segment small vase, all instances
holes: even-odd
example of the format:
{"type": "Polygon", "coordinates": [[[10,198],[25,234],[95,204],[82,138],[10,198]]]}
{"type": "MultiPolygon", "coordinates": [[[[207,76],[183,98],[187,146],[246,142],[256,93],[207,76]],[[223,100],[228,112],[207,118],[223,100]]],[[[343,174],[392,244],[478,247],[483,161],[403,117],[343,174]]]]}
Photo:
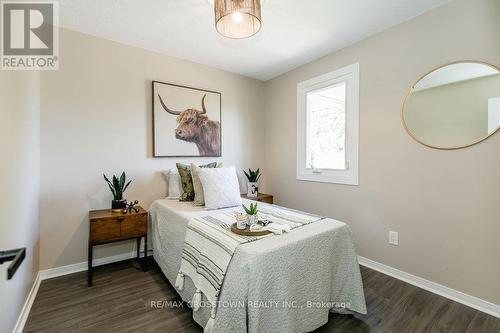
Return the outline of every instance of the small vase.
{"type": "Polygon", "coordinates": [[[112,211],[115,212],[120,212],[124,209],[126,208],[127,203],[126,199],[121,199],[123,200],[112,200],[112,211]]]}
{"type": "Polygon", "coordinates": [[[257,223],[257,215],[247,215],[247,223],[249,226],[253,225],[257,223]]]}
{"type": "Polygon", "coordinates": [[[258,183],[256,182],[248,182],[247,185],[247,197],[251,197],[254,198],[258,196],[258,183]]]}

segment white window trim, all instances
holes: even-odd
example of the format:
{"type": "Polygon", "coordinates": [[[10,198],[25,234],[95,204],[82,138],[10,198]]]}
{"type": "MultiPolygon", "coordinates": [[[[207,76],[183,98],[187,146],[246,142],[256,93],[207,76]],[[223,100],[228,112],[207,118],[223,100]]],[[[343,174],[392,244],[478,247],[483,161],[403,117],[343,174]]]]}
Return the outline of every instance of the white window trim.
{"type": "Polygon", "coordinates": [[[354,185],[359,185],[358,165],[359,145],[359,63],[357,63],[297,84],[297,171],[296,176],[297,180],[354,185]],[[307,118],[306,93],[333,85],[342,82],[346,82],[346,158],[347,170],[314,170],[306,168],[307,118]]]}

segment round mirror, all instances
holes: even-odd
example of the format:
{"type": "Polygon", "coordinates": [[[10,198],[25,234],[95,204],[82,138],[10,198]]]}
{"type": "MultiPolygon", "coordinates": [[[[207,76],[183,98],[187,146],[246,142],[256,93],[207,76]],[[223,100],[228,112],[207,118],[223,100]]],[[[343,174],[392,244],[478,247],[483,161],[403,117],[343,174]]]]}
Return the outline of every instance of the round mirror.
{"type": "Polygon", "coordinates": [[[479,62],[457,62],[437,68],[424,76],[411,88],[405,99],[402,110],[402,121],[409,134],[420,143],[433,148],[442,149],[454,149],[463,148],[480,142],[498,131],[500,127],[500,71],[495,66],[479,62]]]}

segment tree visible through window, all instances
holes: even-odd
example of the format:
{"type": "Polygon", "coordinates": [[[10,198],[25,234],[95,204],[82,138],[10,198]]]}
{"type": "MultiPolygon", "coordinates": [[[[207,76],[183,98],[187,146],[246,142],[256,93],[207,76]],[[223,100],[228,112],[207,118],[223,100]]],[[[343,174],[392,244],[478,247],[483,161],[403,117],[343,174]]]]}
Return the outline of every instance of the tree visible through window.
{"type": "Polygon", "coordinates": [[[346,169],[346,82],[341,83],[319,90],[307,93],[307,154],[306,167],[311,169],[342,170],[346,169]]]}
{"type": "Polygon", "coordinates": [[[298,180],[322,182],[352,185],[359,185],[359,167],[358,163],[359,139],[359,64],[357,63],[297,83],[297,176],[298,180]]]}

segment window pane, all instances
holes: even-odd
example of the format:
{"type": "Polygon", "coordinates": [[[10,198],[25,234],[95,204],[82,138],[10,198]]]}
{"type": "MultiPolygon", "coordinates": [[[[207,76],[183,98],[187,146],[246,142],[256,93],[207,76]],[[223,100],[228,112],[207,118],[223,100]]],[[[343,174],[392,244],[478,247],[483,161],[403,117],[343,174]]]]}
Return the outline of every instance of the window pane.
{"type": "Polygon", "coordinates": [[[307,156],[306,167],[318,169],[346,169],[345,145],[346,139],[345,135],[346,129],[346,82],[319,90],[307,93],[307,156]]]}

